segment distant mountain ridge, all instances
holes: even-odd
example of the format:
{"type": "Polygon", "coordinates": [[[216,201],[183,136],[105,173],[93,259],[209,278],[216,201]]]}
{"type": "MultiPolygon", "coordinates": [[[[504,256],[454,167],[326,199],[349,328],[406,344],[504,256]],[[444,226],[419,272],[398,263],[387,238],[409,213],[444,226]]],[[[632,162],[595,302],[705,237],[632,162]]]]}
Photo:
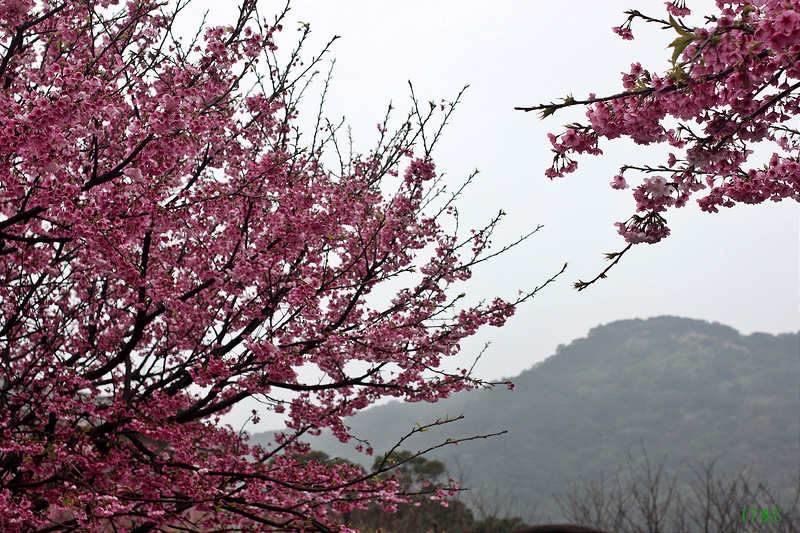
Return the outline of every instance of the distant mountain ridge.
{"type": "MultiPolygon", "coordinates": [[[[800,467],[800,337],[797,333],[780,335],[756,334],[744,336],[726,325],[675,317],[617,321],[591,330],[587,337],[558,348],[557,353],[514,378],[516,392],[500,389],[463,392],[436,404],[405,404],[397,402],[371,408],[349,420],[354,434],[369,441],[377,454],[386,451],[416,424],[464,413],[466,419],[416,436],[403,447],[411,451],[452,438],[509,430],[505,435],[438,450],[429,456],[449,463],[452,475],[464,477],[464,486],[481,487],[496,498],[501,508],[513,501],[512,513],[527,518],[535,504],[539,512],[557,519],[561,516],[551,497],[582,479],[613,475],[630,453],[636,456],[643,441],[652,460],[659,461],[665,453],[672,459],[667,465],[677,466],[679,460],[707,460],[716,457],[719,470],[734,472],[750,466],[752,479],[767,481],[776,488],[790,487],[800,467]]],[[[373,461],[327,435],[311,441],[314,448],[367,465],[373,461]]],[[[270,439],[268,434],[255,435],[253,440],[270,439]]]]}

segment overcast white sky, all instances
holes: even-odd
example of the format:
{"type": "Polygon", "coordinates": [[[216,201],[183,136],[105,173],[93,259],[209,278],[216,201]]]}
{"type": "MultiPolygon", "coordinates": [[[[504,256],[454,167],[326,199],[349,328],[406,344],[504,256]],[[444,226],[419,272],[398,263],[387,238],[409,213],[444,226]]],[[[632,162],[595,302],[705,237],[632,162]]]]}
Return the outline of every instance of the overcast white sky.
{"type": "MultiPolygon", "coordinates": [[[[555,182],[542,175],[552,158],[546,133],[561,131],[561,125],[584,118],[581,110],[561,112],[543,121],[536,115],[514,111],[512,107],[548,102],[571,93],[578,97],[619,92],[621,72],[637,61],[650,70],[663,71],[670,53],[665,49],[675,35],[641,24],[634,26],[635,41],[622,41],[610,30],[624,21],[623,11],[632,8],[663,17],[663,0],[563,0],[491,1],[465,0],[295,0],[288,21],[310,22],[314,34],[307,53],[339,34],[330,56],[336,63],[325,114],[333,120],[345,116],[359,149],[367,152],[376,138],[376,127],[391,100],[402,118],[409,103],[409,79],[420,101],[452,99],[464,85],[470,85],[435,154],[437,169],[458,181],[477,167],[482,175],[460,206],[464,220],[477,226],[502,209],[509,214],[494,242],[499,245],[543,223],[544,228],[520,248],[478,271],[469,291],[483,295],[513,297],[518,289],[532,288],[569,263],[567,272],[519,310],[503,329],[492,328],[464,345],[462,365],[488,340],[493,343],[476,370],[478,377],[494,379],[516,375],[596,326],[621,319],[654,317],[667,314],[719,322],[745,332],[779,333],[800,330],[798,203],[740,206],[714,215],[702,213],[695,203],[668,215],[672,236],[657,245],[637,245],[604,280],[579,293],[571,288],[575,279],[591,279],[606,266],[601,253],[621,250],[625,244],[612,223],[627,219],[635,208],[629,191],[614,191],[607,185],[622,163],[662,163],[665,150],[617,141],[600,145],[606,156],[581,158],[577,173],[555,182]]],[[[711,12],[711,0],[687,0],[697,15],[711,12]]],[[[288,23],[277,44],[289,47],[296,34],[288,23]]]]}

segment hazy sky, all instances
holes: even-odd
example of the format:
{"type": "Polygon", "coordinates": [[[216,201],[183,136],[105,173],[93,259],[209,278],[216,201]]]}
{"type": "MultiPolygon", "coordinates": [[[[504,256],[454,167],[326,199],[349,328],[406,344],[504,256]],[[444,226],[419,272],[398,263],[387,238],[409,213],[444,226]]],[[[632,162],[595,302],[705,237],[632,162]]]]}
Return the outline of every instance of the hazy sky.
{"type": "MultiPolygon", "coordinates": [[[[778,333],[799,330],[799,208],[797,202],[739,207],[716,214],[702,213],[694,203],[667,215],[673,235],[660,244],[635,246],[605,280],[579,293],[571,288],[575,279],[591,279],[606,266],[602,253],[621,250],[625,245],[612,223],[629,218],[635,206],[630,191],[614,191],[607,185],[622,163],[661,164],[667,151],[659,147],[638,147],[624,141],[603,142],[604,157],[581,157],[578,172],[555,182],[542,175],[552,159],[547,132],[560,132],[563,124],[584,119],[582,110],[560,112],[542,122],[537,115],[514,111],[512,107],[548,102],[572,93],[577,99],[591,93],[612,94],[621,90],[620,73],[636,61],[653,71],[663,70],[671,53],[665,48],[676,36],[651,25],[634,25],[635,41],[621,41],[610,29],[626,20],[623,11],[632,8],[664,17],[663,0],[455,1],[295,0],[278,45],[293,45],[295,21],[310,22],[313,32],[309,54],[335,34],[341,36],[322,65],[325,70],[336,59],[325,115],[335,121],[344,116],[352,128],[357,150],[368,151],[377,137],[376,127],[391,100],[401,120],[410,104],[408,80],[421,101],[452,99],[465,84],[470,86],[434,154],[438,172],[445,172],[456,182],[477,168],[481,175],[460,205],[462,223],[481,224],[502,209],[509,215],[494,240],[497,247],[542,223],[545,227],[521,247],[477,271],[467,290],[473,295],[514,297],[519,289],[532,289],[569,262],[567,272],[519,310],[503,329],[486,329],[478,338],[463,345],[461,365],[465,365],[487,340],[493,343],[476,369],[477,376],[490,380],[516,375],[596,326],[621,319],[671,315],[702,319],[732,326],[742,332],[778,333]]],[[[713,6],[713,1],[686,1],[698,16],[713,6]]],[[[316,108],[316,94],[308,94],[308,111],[316,108]]],[[[627,181],[637,183],[640,178],[631,173],[627,181]]]]}

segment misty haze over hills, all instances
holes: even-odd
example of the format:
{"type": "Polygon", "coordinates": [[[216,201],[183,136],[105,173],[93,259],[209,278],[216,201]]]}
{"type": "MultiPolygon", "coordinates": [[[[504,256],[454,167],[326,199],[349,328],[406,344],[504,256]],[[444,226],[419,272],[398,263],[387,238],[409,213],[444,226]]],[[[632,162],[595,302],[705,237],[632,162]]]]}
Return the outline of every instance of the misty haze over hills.
{"type": "MultiPolygon", "coordinates": [[[[401,448],[413,451],[453,439],[508,430],[507,434],[440,448],[425,456],[446,462],[451,476],[462,481],[486,505],[530,520],[535,509],[540,517],[562,518],[551,495],[564,493],[569,485],[590,479],[611,478],[630,456],[640,459],[642,442],[652,463],[659,463],[667,453],[666,468],[673,473],[682,460],[680,484],[691,480],[690,465],[716,458],[716,471],[732,473],[748,468],[752,480],[768,482],[771,487],[788,491],[800,472],[800,337],[796,334],[743,336],[727,326],[674,317],[619,321],[593,329],[587,337],[558,348],[556,354],[512,379],[517,388],[512,393],[503,387],[461,393],[435,404],[393,402],[371,408],[350,419],[353,433],[373,445],[376,455],[387,451],[414,426],[464,414],[465,419],[420,433],[405,442],[401,448]]],[[[326,435],[311,441],[313,448],[369,466],[374,460],[326,435]]],[[[253,441],[271,441],[270,433],[253,435],[253,441]]]]}

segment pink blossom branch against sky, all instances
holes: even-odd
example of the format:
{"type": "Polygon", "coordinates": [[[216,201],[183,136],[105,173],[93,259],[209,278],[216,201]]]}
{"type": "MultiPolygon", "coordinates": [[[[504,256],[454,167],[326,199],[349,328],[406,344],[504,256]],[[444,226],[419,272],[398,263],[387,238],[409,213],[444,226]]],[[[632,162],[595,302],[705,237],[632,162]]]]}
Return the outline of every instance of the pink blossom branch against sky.
{"type": "MultiPolygon", "coordinates": [[[[483,292],[512,295],[543,280],[569,261],[567,273],[525,306],[500,330],[492,329],[466,344],[461,357],[477,354],[486,340],[493,343],[476,369],[479,376],[495,379],[516,374],[554,352],[556,346],[586,334],[591,327],[619,319],[669,314],[722,322],[747,333],[796,331],[798,327],[798,205],[791,203],[743,206],[711,215],[692,205],[670,215],[671,237],[655,246],[638,246],[612,271],[609,278],[578,295],[570,286],[575,279],[592,277],[606,266],[600,254],[620,250],[625,244],[612,225],[635,207],[629,191],[612,191],[607,184],[623,163],[664,161],[668,149],[644,148],[625,142],[605,143],[603,158],[582,157],[580,170],[568,179],[552,183],[542,173],[553,157],[546,134],[569,122],[584,119],[583,109],[563,110],[545,122],[516,111],[512,107],[548,102],[571,93],[577,98],[620,92],[622,75],[635,62],[654,72],[668,69],[674,35],[643,24],[634,27],[635,42],[622,41],[611,29],[625,21],[624,11],[632,8],[656,16],[665,16],[663,1],[569,1],[560,3],[517,1],[491,3],[475,1],[395,2],[297,0],[289,19],[311,23],[313,41],[320,45],[334,35],[341,35],[330,57],[337,59],[324,113],[333,120],[345,117],[363,151],[368,149],[390,100],[399,111],[409,104],[408,80],[421,101],[452,99],[465,84],[471,85],[447,127],[436,155],[437,168],[457,182],[477,167],[481,172],[461,208],[464,228],[478,225],[501,209],[510,214],[494,238],[496,246],[544,223],[545,227],[530,241],[498,263],[476,271],[472,283],[483,292]]],[[[701,15],[713,9],[713,1],[689,1],[695,25],[702,22],[701,15]]],[[[308,92],[305,112],[310,124],[316,111],[315,94],[308,92]]]]}
{"type": "MultiPolygon", "coordinates": [[[[384,396],[431,402],[486,383],[473,380],[468,368],[442,369],[441,361],[459,353],[459,343],[486,325],[499,327],[544,285],[506,300],[489,295],[470,304],[454,288],[471,278],[472,267],[497,256],[487,248],[501,213],[463,237],[438,220],[455,221],[455,198],[443,195],[431,151],[456,103],[413,107],[404,124],[379,126],[380,138],[368,154],[341,150],[330,129],[302,145],[293,123],[308,69],[293,52],[285,60],[272,54],[287,10],[272,23],[252,23],[256,2],[243,3],[233,26],[201,27],[202,40],[186,44],[173,40],[170,25],[186,2],[165,13],[158,1],[40,4],[25,0],[0,9],[2,102],[0,236],[2,325],[0,335],[0,528],[4,531],[149,531],[162,528],[248,530],[256,523],[287,530],[338,530],[328,512],[345,513],[374,499],[389,507],[404,499],[394,479],[375,479],[384,469],[367,474],[352,466],[302,460],[309,448],[295,439],[328,428],[344,443],[352,438],[342,420],[384,396]],[[252,448],[217,417],[251,396],[266,403],[261,412],[287,413],[289,431],[275,437],[273,446],[252,448]],[[340,156],[338,169],[321,160],[326,145],[340,156]],[[305,364],[318,370],[310,379],[296,375],[305,364]],[[385,281],[390,285],[375,302],[370,294],[385,281]],[[272,391],[288,391],[294,401],[272,396],[272,391]]],[[[505,251],[526,240],[532,232],[501,248],[505,251]]]]}
{"type": "MultiPolygon", "coordinates": [[[[703,211],[716,214],[721,207],[800,199],[800,166],[796,159],[800,132],[792,126],[798,109],[798,86],[797,51],[800,44],[800,3],[785,1],[767,1],[753,4],[743,1],[716,2],[720,12],[709,14],[704,25],[696,26],[683,19],[692,13],[683,0],[665,3],[669,16],[660,19],[634,10],[626,10],[627,21],[612,30],[628,41],[634,40],[633,22],[654,23],[679,35],[669,46],[673,51],[669,70],[651,72],[636,61],[623,76],[624,91],[603,97],[591,92],[587,99],[577,99],[570,95],[555,102],[516,109],[527,112],[540,111],[543,119],[566,107],[585,107],[588,124],[572,122],[560,134],[548,134],[555,155],[546,175],[555,180],[578,170],[577,154],[602,155],[601,142],[623,137],[641,145],[667,144],[673,149],[664,163],[625,164],[610,184],[616,191],[628,188],[624,172],[669,175],[644,178],[633,190],[637,213],[614,225],[629,244],[658,243],[671,233],[663,213],[685,206],[692,196],[703,211]],[[751,165],[751,156],[775,149],[766,164],[751,165]]],[[[579,291],[605,277],[610,267],[588,282],[575,283],[579,291]]],[[[614,257],[618,259],[630,246],[614,257]]]]}

